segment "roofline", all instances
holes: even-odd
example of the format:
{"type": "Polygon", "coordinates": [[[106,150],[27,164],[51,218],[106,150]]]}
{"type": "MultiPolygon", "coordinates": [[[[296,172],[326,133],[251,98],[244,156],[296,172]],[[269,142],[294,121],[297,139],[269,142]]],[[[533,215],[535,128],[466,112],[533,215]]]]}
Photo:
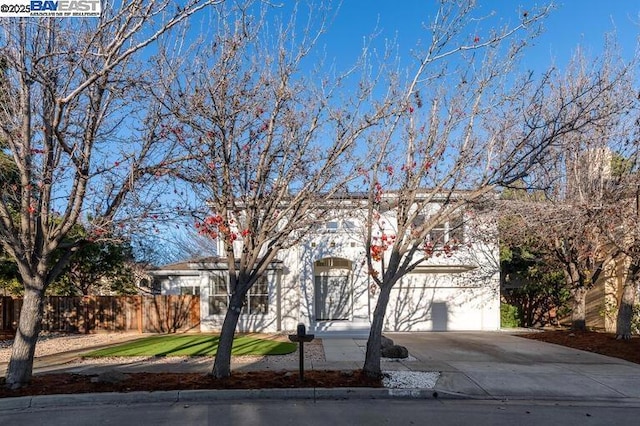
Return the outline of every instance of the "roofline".
{"type": "MultiPolygon", "coordinates": [[[[210,270],[228,270],[228,259],[225,257],[213,256],[183,261],[165,265],[157,269],[149,271],[149,275],[169,275],[177,273],[185,274],[185,272],[195,272],[191,275],[195,276],[197,271],[210,270]]],[[[279,270],[283,269],[283,261],[274,258],[268,265],[267,270],[279,270]]],[[[235,262],[239,265],[239,259],[235,262]]]]}

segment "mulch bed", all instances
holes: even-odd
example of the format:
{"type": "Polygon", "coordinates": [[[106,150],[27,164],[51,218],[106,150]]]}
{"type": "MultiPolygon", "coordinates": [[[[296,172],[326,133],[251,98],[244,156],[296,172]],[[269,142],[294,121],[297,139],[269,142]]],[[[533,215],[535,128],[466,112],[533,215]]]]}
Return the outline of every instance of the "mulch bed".
{"type": "Polygon", "coordinates": [[[630,340],[616,340],[615,334],[590,331],[580,332],[576,332],[565,330],[554,330],[535,333],[525,334],[519,334],[518,336],[530,339],[542,341],[609,356],[626,360],[631,362],[640,364],[640,336],[635,336],[630,340]]]}
{"type": "Polygon", "coordinates": [[[310,370],[305,372],[304,381],[300,382],[298,372],[257,371],[253,372],[232,372],[231,377],[223,379],[216,379],[211,376],[198,373],[134,373],[126,374],[126,378],[115,383],[101,382],[91,382],[98,376],[92,376],[67,373],[59,373],[35,375],[29,385],[17,390],[9,390],[0,384],[0,397],[12,397],[34,395],[65,394],[104,392],[123,392],[146,391],[223,389],[303,388],[317,387],[322,388],[345,387],[370,387],[375,388],[382,387],[381,379],[372,379],[367,377],[360,371],[328,371],[310,370]]]}

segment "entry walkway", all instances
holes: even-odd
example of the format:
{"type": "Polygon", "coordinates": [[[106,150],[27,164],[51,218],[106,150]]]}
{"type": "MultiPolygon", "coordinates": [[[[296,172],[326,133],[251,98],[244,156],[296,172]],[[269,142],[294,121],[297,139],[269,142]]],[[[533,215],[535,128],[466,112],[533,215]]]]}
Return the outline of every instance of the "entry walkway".
{"type": "Polygon", "coordinates": [[[323,345],[326,362],[341,362],[345,361],[356,362],[364,362],[365,358],[366,344],[366,340],[358,340],[347,338],[323,338],[323,345]]]}

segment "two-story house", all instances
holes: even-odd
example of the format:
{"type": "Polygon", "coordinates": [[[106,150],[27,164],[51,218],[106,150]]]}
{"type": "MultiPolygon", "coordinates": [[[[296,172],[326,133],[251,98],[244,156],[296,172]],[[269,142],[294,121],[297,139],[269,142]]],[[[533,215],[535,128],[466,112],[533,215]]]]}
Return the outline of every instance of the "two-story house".
{"type": "MultiPolygon", "coordinates": [[[[293,246],[281,251],[264,276],[249,292],[238,326],[240,331],[259,331],[272,332],[295,329],[298,323],[305,323],[309,331],[320,336],[330,334],[365,336],[368,332],[376,302],[377,292],[366,263],[364,240],[364,199],[353,198],[334,218],[323,223],[293,246]]],[[[500,328],[499,255],[496,225],[483,214],[464,212],[440,223],[432,229],[428,238],[443,245],[455,240],[459,248],[447,254],[436,246],[433,255],[395,284],[385,319],[385,330],[396,331],[495,330],[500,328]]],[[[192,294],[201,296],[201,331],[213,331],[221,328],[230,295],[225,257],[209,257],[165,266],[152,272],[163,294],[192,294]]],[[[393,209],[382,213],[388,228],[394,229],[393,209]]],[[[219,254],[223,251],[220,243],[219,254]]]]}

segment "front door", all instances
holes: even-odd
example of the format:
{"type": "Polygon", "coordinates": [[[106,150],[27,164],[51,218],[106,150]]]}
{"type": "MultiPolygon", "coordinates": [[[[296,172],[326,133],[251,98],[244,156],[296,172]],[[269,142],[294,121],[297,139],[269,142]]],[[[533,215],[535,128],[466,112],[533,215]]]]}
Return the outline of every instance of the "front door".
{"type": "Polygon", "coordinates": [[[348,320],[350,316],[350,308],[351,302],[350,298],[349,279],[348,275],[342,276],[315,276],[315,282],[316,320],[348,320]]]}

